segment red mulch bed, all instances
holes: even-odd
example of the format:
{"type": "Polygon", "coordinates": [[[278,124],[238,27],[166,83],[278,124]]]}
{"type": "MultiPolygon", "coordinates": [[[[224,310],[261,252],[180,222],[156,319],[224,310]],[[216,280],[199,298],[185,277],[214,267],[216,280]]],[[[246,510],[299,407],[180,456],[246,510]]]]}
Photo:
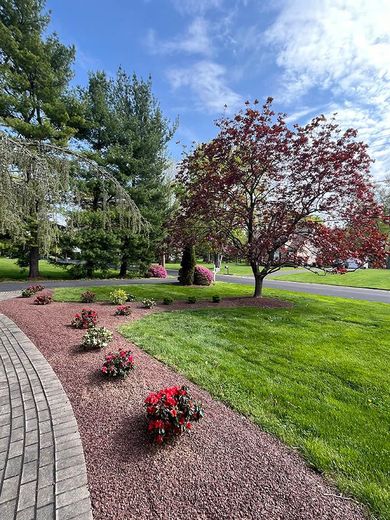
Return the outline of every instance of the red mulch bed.
{"type": "MultiPolygon", "coordinates": [[[[132,303],[132,317],[117,317],[113,315],[116,306],[101,304],[55,303],[45,306],[32,305],[33,299],[18,299],[0,302],[0,311],[14,320],[43,353],[58,375],[73,405],[85,452],[94,520],[165,519],[248,519],[277,520],[310,519],[344,520],[365,518],[362,508],[352,501],[336,497],[337,491],[306,465],[298,454],[223,404],[212,399],[207,393],[133,345],[136,368],[124,381],[106,381],[99,372],[103,358],[103,351],[81,351],[79,345],[83,332],[69,327],[73,315],[84,307],[96,309],[99,315],[99,324],[113,329],[129,320],[137,319],[150,312],[139,308],[139,304],[132,303]],[[206,414],[202,421],[194,425],[192,436],[182,436],[176,444],[160,447],[151,444],[146,434],[146,424],[143,402],[148,393],[175,384],[189,384],[194,397],[203,401],[206,414]]],[[[242,298],[226,300],[217,306],[248,305],[282,306],[284,302],[242,298]]],[[[130,346],[122,336],[115,332],[113,342],[104,352],[130,346]]],[[[156,310],[204,307],[205,303],[192,305],[182,303],[169,307],[161,307],[156,310]]]]}

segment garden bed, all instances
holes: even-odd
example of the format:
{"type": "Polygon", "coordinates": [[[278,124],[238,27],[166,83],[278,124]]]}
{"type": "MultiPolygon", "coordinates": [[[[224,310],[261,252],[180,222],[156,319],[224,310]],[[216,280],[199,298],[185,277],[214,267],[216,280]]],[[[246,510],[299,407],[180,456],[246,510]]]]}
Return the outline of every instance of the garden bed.
{"type": "MultiPolygon", "coordinates": [[[[0,310],[16,322],[44,354],[58,375],[73,405],[84,447],[94,516],[94,520],[111,519],[201,518],[218,519],[260,518],[273,519],[363,519],[364,515],[360,507],[351,501],[338,498],[336,490],[324,482],[320,475],[308,468],[299,456],[276,439],[210,396],[164,365],[131,344],[136,367],[124,381],[106,381],[99,371],[105,352],[129,347],[129,343],[116,331],[111,345],[103,351],[83,351],[79,345],[85,331],[69,327],[73,315],[84,307],[95,309],[99,316],[99,323],[114,331],[118,326],[156,311],[215,306],[210,301],[190,305],[183,302],[150,310],[141,309],[139,303],[130,303],[132,316],[114,316],[115,306],[103,304],[55,303],[45,306],[34,306],[31,298],[0,302],[0,310]],[[194,397],[202,401],[205,409],[205,419],[195,425],[191,436],[184,436],[175,444],[160,447],[152,445],[146,434],[146,422],[143,401],[150,391],[176,384],[190,385],[194,397]]],[[[290,305],[279,300],[241,298],[224,301],[217,306],[290,305]]]]}

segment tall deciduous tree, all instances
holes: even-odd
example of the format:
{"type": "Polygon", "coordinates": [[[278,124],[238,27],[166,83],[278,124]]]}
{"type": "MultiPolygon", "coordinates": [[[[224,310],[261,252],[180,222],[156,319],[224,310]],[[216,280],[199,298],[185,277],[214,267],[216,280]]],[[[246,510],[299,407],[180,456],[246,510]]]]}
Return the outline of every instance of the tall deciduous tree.
{"type": "Polygon", "coordinates": [[[182,194],[181,219],[198,217],[213,237],[231,245],[241,257],[246,257],[251,266],[255,279],[255,297],[260,296],[264,277],[286,265],[306,265],[310,253],[325,265],[332,261],[356,258],[363,263],[367,261],[382,263],[384,256],[384,235],[378,230],[377,221],[381,211],[375,200],[369,177],[370,160],[366,145],[356,140],[357,132],[352,129],[342,132],[333,119],[329,121],[322,116],[316,118],[306,125],[289,128],[284,115],[273,113],[270,97],[261,109],[247,103],[245,109],[232,118],[224,117],[217,124],[220,133],[210,142],[199,146],[183,160],[178,178],[182,194]]]}
{"type": "MultiPolygon", "coordinates": [[[[55,34],[44,37],[49,21],[49,16],[44,13],[45,2],[41,0],[3,0],[0,5],[0,122],[13,133],[28,139],[47,140],[63,143],[74,134],[82,118],[76,102],[68,97],[66,93],[68,83],[72,76],[71,66],[74,59],[74,47],[63,45],[55,34]]],[[[47,225],[38,218],[42,215],[40,194],[37,192],[35,201],[29,205],[29,214],[25,215],[24,226],[25,230],[24,239],[29,251],[29,277],[39,276],[38,262],[42,245],[41,227],[47,225]]],[[[23,182],[34,184],[35,172],[27,172],[23,182]]],[[[26,187],[27,191],[31,192],[30,187],[26,187]]]]}

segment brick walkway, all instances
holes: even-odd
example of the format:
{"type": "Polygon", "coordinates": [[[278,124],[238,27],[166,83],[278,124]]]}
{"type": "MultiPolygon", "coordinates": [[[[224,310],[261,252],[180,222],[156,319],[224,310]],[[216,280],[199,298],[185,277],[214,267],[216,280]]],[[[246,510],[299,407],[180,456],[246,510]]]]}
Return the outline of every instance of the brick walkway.
{"type": "Polygon", "coordinates": [[[0,313],[0,520],[51,520],[92,519],[84,455],[76,421],[69,401],[60,382],[45,358],[17,326],[5,316],[0,313]]]}

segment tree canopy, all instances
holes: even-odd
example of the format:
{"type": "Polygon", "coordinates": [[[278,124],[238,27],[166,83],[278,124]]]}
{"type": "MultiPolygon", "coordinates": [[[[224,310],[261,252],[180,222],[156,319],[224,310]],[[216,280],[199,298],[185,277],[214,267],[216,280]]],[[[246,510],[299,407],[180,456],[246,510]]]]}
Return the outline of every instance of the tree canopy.
{"type": "Polygon", "coordinates": [[[375,199],[369,175],[371,161],[366,146],[357,140],[357,132],[351,128],[343,133],[334,120],[327,120],[324,116],[316,117],[308,125],[289,127],[284,114],[274,114],[270,97],[260,110],[257,101],[231,118],[225,117],[217,122],[219,133],[212,141],[200,145],[183,159],[177,181],[182,189],[181,209],[177,221],[179,226],[190,217],[198,220],[197,233],[201,223],[209,238],[230,246],[231,250],[246,258],[252,267],[256,282],[255,297],[260,295],[264,277],[286,265],[307,265],[309,255],[315,255],[317,264],[323,265],[351,258],[382,264],[384,256],[384,235],[379,231],[377,223],[381,210],[375,199]]]}

